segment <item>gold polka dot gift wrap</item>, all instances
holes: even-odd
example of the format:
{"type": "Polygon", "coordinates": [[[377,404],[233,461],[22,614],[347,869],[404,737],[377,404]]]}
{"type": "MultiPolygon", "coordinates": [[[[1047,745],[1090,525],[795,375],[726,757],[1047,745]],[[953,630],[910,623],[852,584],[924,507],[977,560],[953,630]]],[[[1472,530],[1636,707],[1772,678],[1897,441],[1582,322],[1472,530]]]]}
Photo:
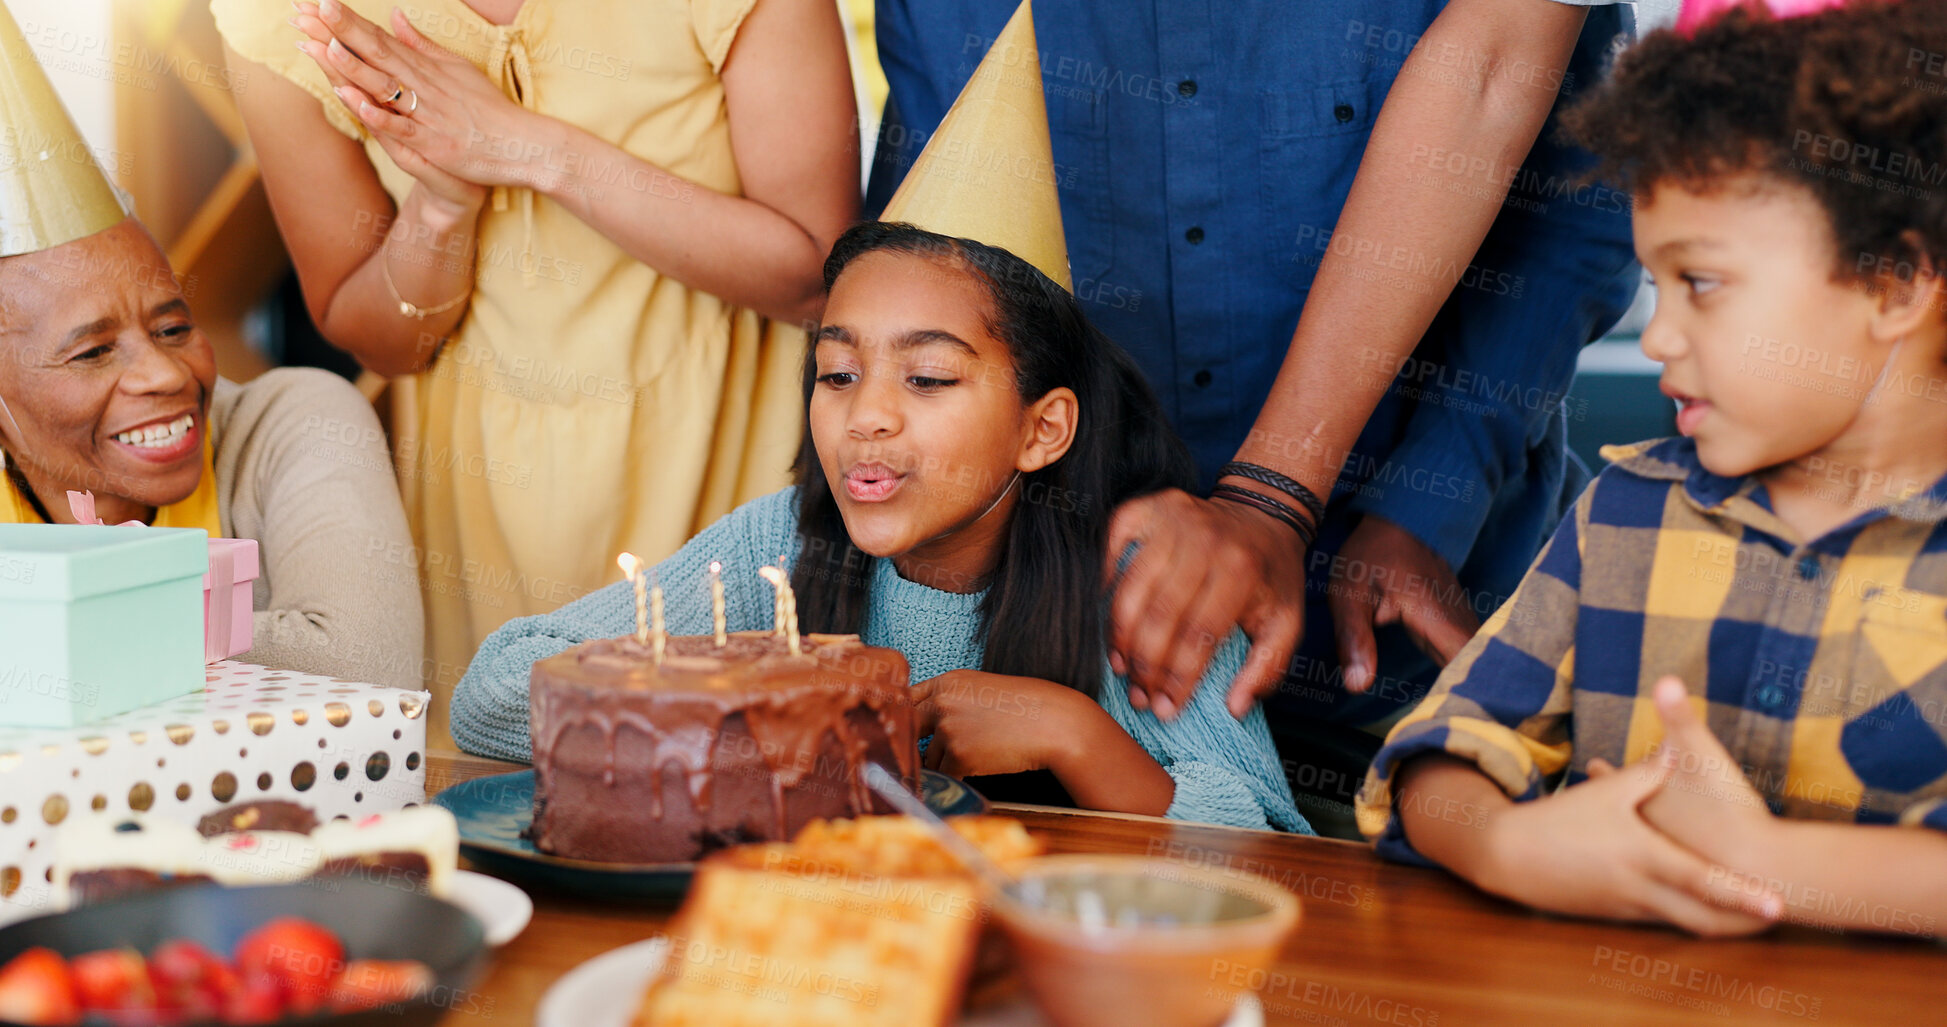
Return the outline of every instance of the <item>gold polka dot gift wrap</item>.
{"type": "Polygon", "coordinates": [[[52,910],[51,869],[64,827],[89,818],[121,819],[133,811],[194,826],[203,816],[229,804],[274,798],[308,806],[322,822],[425,803],[426,693],[222,660],[206,668],[204,690],[73,728],[0,729],[0,923],[52,910]]]}

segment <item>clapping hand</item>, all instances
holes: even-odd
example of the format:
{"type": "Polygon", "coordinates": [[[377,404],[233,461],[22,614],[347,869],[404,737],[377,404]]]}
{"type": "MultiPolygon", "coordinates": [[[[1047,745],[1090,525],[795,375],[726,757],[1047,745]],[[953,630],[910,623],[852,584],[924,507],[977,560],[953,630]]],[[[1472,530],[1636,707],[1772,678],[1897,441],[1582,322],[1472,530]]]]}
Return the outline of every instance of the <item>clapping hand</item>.
{"type": "Polygon", "coordinates": [[[447,199],[468,200],[484,193],[484,187],[536,184],[536,171],[526,160],[546,147],[537,144],[550,120],[520,107],[465,58],[425,38],[396,7],[390,34],[336,0],[303,1],[292,21],[308,38],[297,45],[320,66],[339,96],[400,167],[447,199]]]}

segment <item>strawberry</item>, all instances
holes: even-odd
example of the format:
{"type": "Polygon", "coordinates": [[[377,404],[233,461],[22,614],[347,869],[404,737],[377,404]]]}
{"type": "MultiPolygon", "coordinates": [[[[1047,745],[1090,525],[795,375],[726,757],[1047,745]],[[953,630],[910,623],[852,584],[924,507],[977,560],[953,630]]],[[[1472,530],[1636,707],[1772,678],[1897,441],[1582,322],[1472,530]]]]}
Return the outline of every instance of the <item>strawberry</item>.
{"type": "Polygon", "coordinates": [[[292,1012],[307,1014],[325,1005],[329,997],[330,985],[345,963],[342,943],[332,932],[310,921],[294,917],[285,917],[270,922],[245,935],[236,946],[235,959],[240,974],[246,977],[256,973],[267,973],[278,981],[292,1012]]]}
{"type": "Polygon", "coordinates": [[[349,1012],[409,1001],[430,990],[434,983],[434,976],[429,966],[414,960],[352,960],[333,984],[331,995],[332,1012],[349,1012]]]}
{"type": "Polygon", "coordinates": [[[76,957],[69,963],[75,992],[82,1009],[92,1012],[148,1011],[156,1009],[156,992],[151,984],[147,966],[141,954],[132,948],[93,951],[76,957]]]}
{"type": "Polygon", "coordinates": [[[235,989],[226,996],[222,1009],[222,1023],[234,1025],[251,1025],[272,1024],[282,1018],[285,1011],[282,996],[282,987],[276,978],[267,973],[257,973],[244,976],[235,989]]]}
{"type": "Polygon", "coordinates": [[[180,1015],[181,1019],[193,1022],[213,1020],[222,1012],[230,994],[239,987],[235,973],[226,962],[206,948],[192,941],[178,939],[166,942],[152,953],[148,961],[151,982],[155,990],[159,1009],[180,1015]]]}
{"type": "Polygon", "coordinates": [[[0,968],[0,1019],[34,1025],[69,1025],[79,1023],[80,1013],[67,963],[59,955],[48,949],[39,947],[26,950],[0,968]]]}

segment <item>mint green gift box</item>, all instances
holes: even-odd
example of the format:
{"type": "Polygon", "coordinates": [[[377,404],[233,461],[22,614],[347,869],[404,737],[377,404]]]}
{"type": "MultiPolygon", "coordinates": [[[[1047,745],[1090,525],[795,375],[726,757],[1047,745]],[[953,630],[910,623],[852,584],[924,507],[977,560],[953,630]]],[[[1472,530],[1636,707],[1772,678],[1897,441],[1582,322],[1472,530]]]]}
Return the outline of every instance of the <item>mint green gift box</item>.
{"type": "Polygon", "coordinates": [[[205,678],[202,578],[208,566],[207,534],[201,530],[89,525],[0,524],[0,727],[71,727],[200,690],[205,678]]]}

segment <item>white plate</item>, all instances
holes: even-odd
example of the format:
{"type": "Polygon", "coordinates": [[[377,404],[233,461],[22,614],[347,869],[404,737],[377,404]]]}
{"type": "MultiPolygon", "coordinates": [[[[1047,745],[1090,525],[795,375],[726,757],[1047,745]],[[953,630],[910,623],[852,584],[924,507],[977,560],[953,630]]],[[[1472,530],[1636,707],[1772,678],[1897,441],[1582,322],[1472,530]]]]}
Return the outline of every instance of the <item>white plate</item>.
{"type": "Polygon", "coordinates": [[[667,938],[659,936],[610,951],[581,964],[555,982],[544,995],[536,1011],[536,1027],[629,1027],[645,989],[662,964],[668,947],[667,938]]]}
{"type": "MultiPolygon", "coordinates": [[[[666,958],[668,939],[660,936],[618,948],[580,964],[550,987],[537,1007],[537,1027],[629,1027],[643,993],[666,958]]],[[[961,1027],[1045,1027],[1045,1022],[1024,1000],[962,1020],[961,1027]]],[[[1263,1009],[1254,995],[1244,994],[1223,1027],[1264,1027],[1263,1009]]]]}
{"type": "Polygon", "coordinates": [[[496,878],[468,870],[458,870],[452,875],[446,899],[470,913],[483,924],[485,940],[490,947],[500,947],[518,936],[530,921],[534,909],[530,897],[519,887],[496,878]]]}
{"type": "MultiPolygon", "coordinates": [[[[1047,1022],[1027,999],[1021,998],[994,1008],[983,1009],[980,1013],[962,1018],[957,1027],[1047,1027],[1047,1022]]],[[[1254,994],[1241,994],[1230,1016],[1220,1027],[1266,1027],[1261,1005],[1254,994]]]]}

